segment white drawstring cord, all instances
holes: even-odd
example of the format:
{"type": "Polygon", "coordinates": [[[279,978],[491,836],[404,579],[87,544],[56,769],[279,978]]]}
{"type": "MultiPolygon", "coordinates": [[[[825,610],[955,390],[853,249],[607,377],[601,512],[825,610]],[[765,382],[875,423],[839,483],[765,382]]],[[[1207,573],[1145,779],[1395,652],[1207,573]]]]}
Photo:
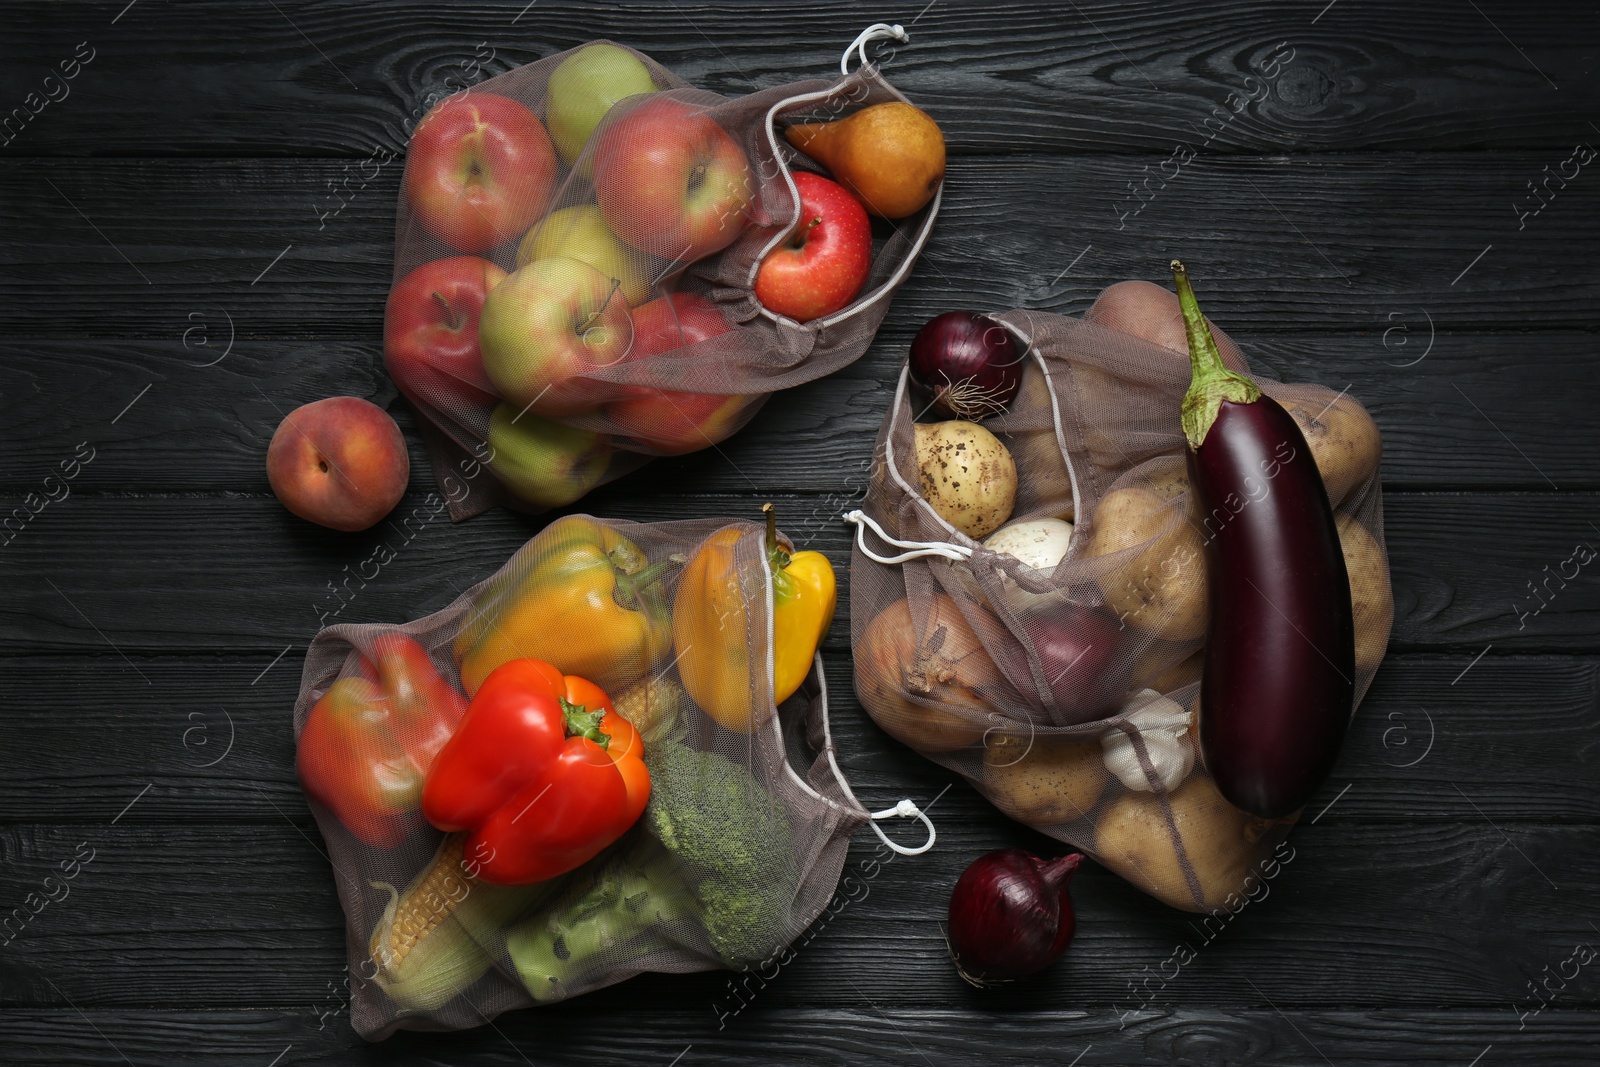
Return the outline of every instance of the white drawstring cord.
{"type": "Polygon", "coordinates": [[[846,76],[850,73],[848,63],[852,52],[858,52],[861,65],[865,67],[869,63],[865,50],[866,43],[874,40],[891,38],[904,43],[909,42],[909,34],[902,26],[883,23],[876,23],[864,29],[845,51],[840,62],[841,74],[846,76]]]}
{"type": "Polygon", "coordinates": [[[896,806],[877,812],[870,813],[871,827],[887,847],[901,855],[910,856],[923,854],[932,848],[936,840],[936,831],[930,819],[909,799],[902,799],[896,806]],[[908,848],[891,840],[877,824],[877,821],[894,817],[913,817],[919,819],[928,829],[928,838],[920,847],[908,848]]]}
{"type": "Polygon", "coordinates": [[[935,556],[957,561],[963,561],[971,558],[972,550],[964,546],[946,542],[925,542],[901,540],[889,536],[875,520],[858,509],[843,514],[843,520],[857,526],[856,542],[861,551],[872,560],[883,564],[892,565],[919,558],[935,556]],[[871,528],[880,539],[893,546],[910,550],[891,557],[880,556],[865,545],[864,537],[867,526],[871,528]]]}

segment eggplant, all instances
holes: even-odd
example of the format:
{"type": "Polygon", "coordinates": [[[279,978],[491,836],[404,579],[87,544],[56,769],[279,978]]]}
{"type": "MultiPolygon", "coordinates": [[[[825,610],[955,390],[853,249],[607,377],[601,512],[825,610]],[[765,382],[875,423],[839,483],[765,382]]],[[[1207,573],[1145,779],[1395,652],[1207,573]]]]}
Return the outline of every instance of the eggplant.
{"type": "Polygon", "coordinates": [[[1187,333],[1193,377],[1181,410],[1191,488],[1203,537],[1209,599],[1209,622],[1200,695],[1200,747],[1205,763],[1223,797],[1241,810],[1270,820],[1289,815],[1303,807],[1330,773],[1347,730],[1355,699],[1354,624],[1350,588],[1332,507],[1314,458],[1294,419],[1248,377],[1225,368],[1181,262],[1171,264],[1187,333]]]}

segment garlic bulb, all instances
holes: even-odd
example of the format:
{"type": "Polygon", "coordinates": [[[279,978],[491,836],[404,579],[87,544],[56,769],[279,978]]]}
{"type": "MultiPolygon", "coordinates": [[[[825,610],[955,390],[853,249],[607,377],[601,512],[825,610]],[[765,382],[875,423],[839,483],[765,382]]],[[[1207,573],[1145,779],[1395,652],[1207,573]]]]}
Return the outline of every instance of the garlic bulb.
{"type": "MultiPolygon", "coordinates": [[[[1122,716],[1137,731],[1163,789],[1174,789],[1191,771],[1196,756],[1188,734],[1192,715],[1179,704],[1153,690],[1145,689],[1136,693],[1125,707],[1122,716]]],[[[1129,790],[1153,792],[1155,787],[1141,765],[1132,741],[1121,728],[1111,727],[1101,737],[1104,766],[1129,790]]]]}

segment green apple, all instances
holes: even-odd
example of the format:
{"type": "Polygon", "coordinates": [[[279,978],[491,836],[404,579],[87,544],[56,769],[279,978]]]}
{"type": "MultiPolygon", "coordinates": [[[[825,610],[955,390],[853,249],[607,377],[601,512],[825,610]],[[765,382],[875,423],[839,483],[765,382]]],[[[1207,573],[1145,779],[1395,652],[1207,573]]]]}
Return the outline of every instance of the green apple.
{"type": "Polygon", "coordinates": [[[614,104],[625,97],[656,91],[650,72],[638,58],[627,50],[612,44],[594,43],[577,50],[558,65],[548,80],[546,125],[561,160],[570,166],[575,162],[588,139],[614,104]]]}
{"type": "Polygon", "coordinates": [[[560,417],[592,411],[621,393],[618,385],[588,376],[591,372],[616,365],[627,357],[633,338],[631,313],[616,281],[586,263],[562,256],[532,261],[514,271],[488,292],[479,318],[479,343],[485,371],[502,398],[519,409],[528,408],[547,417],[560,417]]]}
{"type": "Polygon", "coordinates": [[[607,471],[614,451],[598,434],[565,425],[501,403],[490,416],[488,439],[493,473],[519,498],[531,504],[553,508],[572,503],[598,485],[607,471]]]}
{"type": "Polygon", "coordinates": [[[518,247],[517,267],[542,259],[564,257],[586,263],[618,283],[622,293],[630,306],[639,306],[650,299],[656,262],[653,257],[622,242],[608,226],[597,205],[579,205],[556,210],[528,231],[518,247]]]}

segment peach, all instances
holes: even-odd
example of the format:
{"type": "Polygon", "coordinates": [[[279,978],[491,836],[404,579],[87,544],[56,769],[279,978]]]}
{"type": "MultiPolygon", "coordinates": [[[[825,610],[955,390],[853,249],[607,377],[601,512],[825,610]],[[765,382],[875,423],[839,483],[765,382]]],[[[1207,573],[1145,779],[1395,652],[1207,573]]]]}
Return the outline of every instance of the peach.
{"type": "Polygon", "coordinates": [[[340,396],[301,405],[284,418],[274,434],[267,451],[267,474],[273,491],[286,508],[303,519],[340,531],[359,531],[373,526],[393,509],[407,488],[410,470],[407,448],[398,426],[386,412],[363,398],[340,396]]]}

